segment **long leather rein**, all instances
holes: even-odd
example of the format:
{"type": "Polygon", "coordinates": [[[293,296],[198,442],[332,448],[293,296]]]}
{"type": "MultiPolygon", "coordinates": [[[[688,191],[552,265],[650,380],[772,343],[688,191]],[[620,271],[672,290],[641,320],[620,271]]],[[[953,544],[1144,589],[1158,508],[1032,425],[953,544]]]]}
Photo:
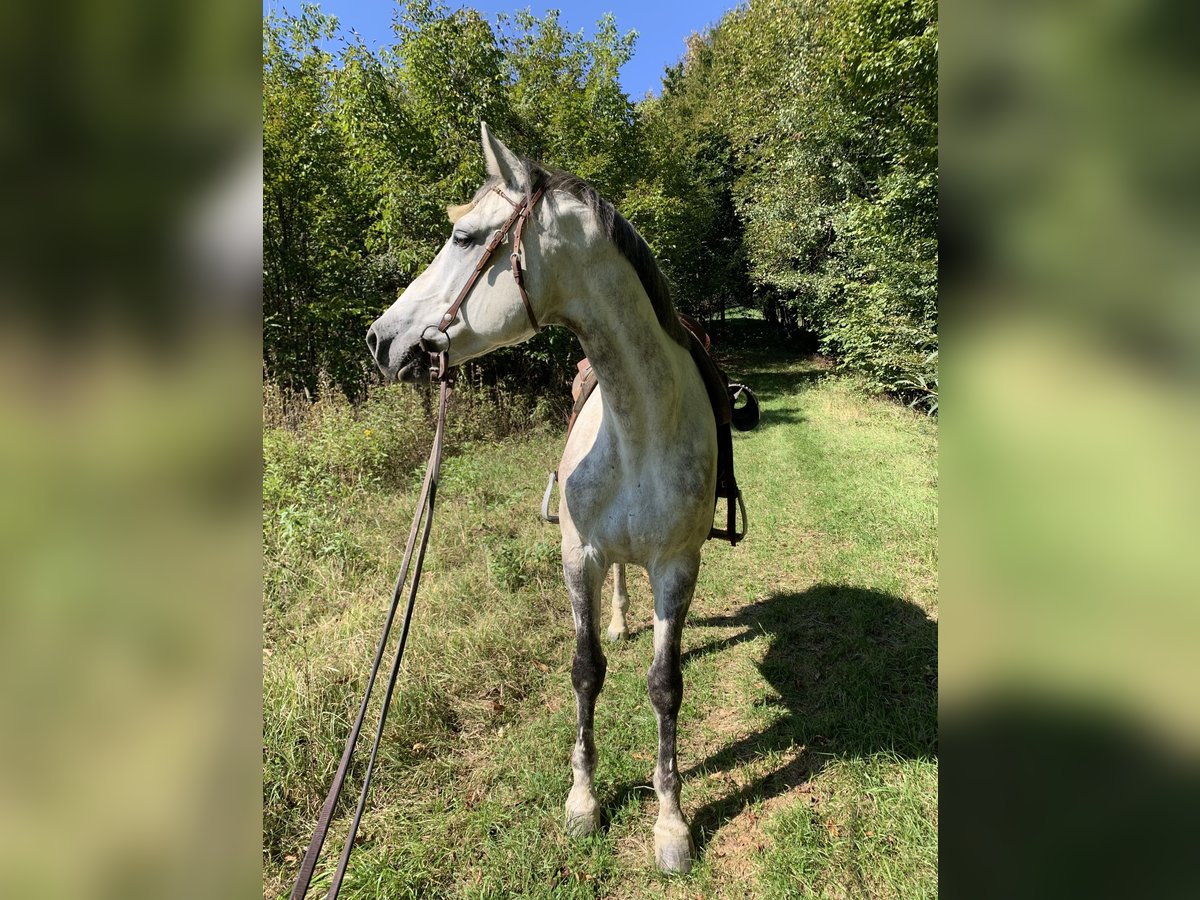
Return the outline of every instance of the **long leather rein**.
{"type": "MultiPolygon", "coordinates": [[[[399,605],[401,595],[412,571],[401,631],[379,715],[370,755],[352,822],[327,894],[327,900],[335,900],[338,896],[364,810],[368,791],[409,632],[419,582],[430,534],[444,445],[447,406],[456,371],[449,367],[449,345],[431,356],[435,364],[433,375],[440,385],[437,425],[423,484],[387,615],[359,711],[346,741],[341,759],[315,827],[290,896],[291,900],[304,900],[337,803],[344,785],[399,605]]],[[[502,243],[515,225],[511,267],[528,318],[535,331],[541,330],[527,293],[519,255],[524,227],[545,190],[543,180],[517,203],[497,188],[496,192],[513,206],[513,212],[489,242],[467,281],[436,327],[444,335],[457,316],[461,307],[502,243]]]]}

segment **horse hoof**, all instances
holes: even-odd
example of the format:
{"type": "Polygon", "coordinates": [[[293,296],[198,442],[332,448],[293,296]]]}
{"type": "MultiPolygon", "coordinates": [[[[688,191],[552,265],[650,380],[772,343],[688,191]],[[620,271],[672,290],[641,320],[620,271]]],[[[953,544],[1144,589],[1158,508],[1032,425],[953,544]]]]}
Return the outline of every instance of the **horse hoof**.
{"type": "Polygon", "coordinates": [[[686,874],[691,871],[694,854],[694,849],[690,834],[685,826],[671,829],[669,833],[661,833],[660,829],[656,828],[655,843],[655,856],[657,864],[662,871],[669,873],[686,874]]]}
{"type": "Polygon", "coordinates": [[[615,630],[610,626],[607,631],[607,638],[610,643],[618,643],[626,641],[628,638],[628,631],[625,629],[615,630]]]}
{"type": "Polygon", "coordinates": [[[687,874],[692,870],[692,852],[688,842],[678,844],[673,844],[665,846],[656,846],[656,862],[661,870],[668,873],[687,874]]]}
{"type": "Polygon", "coordinates": [[[574,814],[568,813],[566,820],[566,832],[570,838],[583,838],[595,833],[599,827],[599,815],[594,811],[590,814],[574,814]]]}
{"type": "Polygon", "coordinates": [[[593,798],[589,797],[573,803],[569,798],[566,808],[566,833],[573,838],[583,838],[599,830],[600,820],[598,808],[593,798]]]}

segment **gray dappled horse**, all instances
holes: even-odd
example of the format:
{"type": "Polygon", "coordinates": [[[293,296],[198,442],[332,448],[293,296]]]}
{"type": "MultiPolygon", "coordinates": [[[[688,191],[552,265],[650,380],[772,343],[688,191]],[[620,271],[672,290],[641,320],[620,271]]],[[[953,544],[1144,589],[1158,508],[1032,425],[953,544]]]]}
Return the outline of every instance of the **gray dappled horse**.
{"type": "Polygon", "coordinates": [[[572,760],[574,783],[566,802],[566,828],[575,836],[596,831],[600,819],[592,782],[596,758],[593,730],[595,704],[605,678],[606,662],[599,639],[601,592],[608,568],[614,567],[615,585],[609,639],[626,637],[624,563],[646,568],[654,594],[654,658],[648,673],[649,696],[657,716],[659,745],[653,781],[660,807],[654,830],[656,860],[663,870],[688,872],[695,852],[680,804],[680,781],[676,761],[676,724],[682,696],[680,636],[697,578],[701,549],[712,527],[717,453],[716,425],[709,397],[670,299],[668,286],[645,242],[605,199],[574,175],[547,171],[512,154],[484,125],[482,143],[489,177],[468,205],[448,209],[453,233],[430,265],[368,330],[368,346],[385,376],[410,381],[427,378],[430,353],[447,349],[451,366],[531,338],[540,324],[565,326],[577,336],[600,382],[579,415],[560,462],[562,560],[577,634],[572,679],[577,701],[578,730],[572,760]],[[512,238],[513,245],[483,261],[489,241],[524,201],[533,208],[526,226],[512,238]],[[444,332],[437,327],[476,267],[487,265],[444,332]]]}

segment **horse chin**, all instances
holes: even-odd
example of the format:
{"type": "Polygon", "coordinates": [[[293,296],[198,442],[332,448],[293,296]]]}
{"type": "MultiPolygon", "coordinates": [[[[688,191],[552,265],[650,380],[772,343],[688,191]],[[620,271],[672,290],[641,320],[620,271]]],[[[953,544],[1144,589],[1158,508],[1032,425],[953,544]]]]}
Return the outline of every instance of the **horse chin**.
{"type": "Polygon", "coordinates": [[[410,383],[418,383],[427,380],[432,363],[432,358],[419,344],[415,344],[401,357],[400,365],[394,376],[395,382],[410,383]]]}

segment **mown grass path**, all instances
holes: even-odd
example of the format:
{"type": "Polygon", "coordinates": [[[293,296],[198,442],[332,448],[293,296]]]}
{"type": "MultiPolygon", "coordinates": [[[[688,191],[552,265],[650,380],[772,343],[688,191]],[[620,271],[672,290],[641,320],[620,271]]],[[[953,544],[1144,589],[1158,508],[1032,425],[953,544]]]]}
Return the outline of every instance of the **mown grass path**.
{"type": "MultiPolygon", "coordinates": [[[[937,761],[936,738],[936,425],[899,406],[864,397],[816,360],[789,360],[767,342],[758,325],[743,321],[735,345],[755,348],[722,356],[731,376],[756,388],[765,412],[758,431],[735,436],[738,473],[750,509],[751,534],[737,549],[709,543],[684,640],[684,691],[679,750],[684,802],[700,851],[700,863],[688,877],[664,877],[654,867],[652,850],[654,717],[646,697],[645,673],[651,658],[651,601],[644,573],[630,569],[631,641],[607,648],[609,673],[597,708],[598,792],[606,820],[600,835],[568,842],[561,827],[575,714],[570,684],[571,619],[558,567],[556,530],[537,521],[540,492],[563,442],[557,431],[465,451],[446,462],[433,548],[377,779],[343,897],[931,897],[936,895],[937,761]]],[[[288,573],[269,590],[264,664],[265,804],[264,895],[284,894],[336,761],[355,694],[360,689],[410,513],[411,496],[368,491],[339,510],[341,532],[359,553],[267,560],[288,573]]],[[[332,860],[324,860],[313,889],[326,885],[332,860]]],[[[344,812],[329,840],[341,843],[344,812]]]]}

